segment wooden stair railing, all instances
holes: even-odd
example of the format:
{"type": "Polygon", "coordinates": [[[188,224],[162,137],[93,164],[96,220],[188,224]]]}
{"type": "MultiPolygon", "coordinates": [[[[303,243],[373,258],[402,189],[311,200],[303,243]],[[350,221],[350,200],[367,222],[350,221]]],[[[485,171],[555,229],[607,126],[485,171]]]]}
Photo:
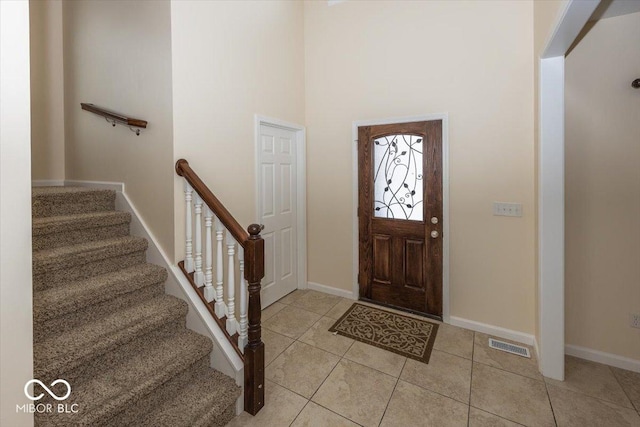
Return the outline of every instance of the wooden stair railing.
{"type": "Polygon", "coordinates": [[[176,173],[185,179],[186,236],[185,243],[185,259],[178,264],[244,363],[244,410],[254,416],[264,405],[264,344],[261,340],[261,306],[260,297],[261,281],[264,276],[264,241],[260,235],[263,225],[251,224],[245,231],[225,207],[191,168],[185,159],[179,159],[175,166],[176,173]],[[240,275],[239,280],[239,320],[236,320],[235,297],[236,244],[238,245],[237,258],[240,275]],[[204,269],[203,264],[202,227],[203,221],[205,226],[204,269]],[[214,252],[216,256],[216,280],[214,288],[213,277],[214,269],[213,264],[214,252]],[[224,286],[225,252],[227,257],[226,290],[224,286]],[[216,250],[214,250],[213,233],[215,227],[216,250]],[[226,229],[226,251],[224,251],[222,242],[225,238],[226,229]],[[193,232],[195,228],[195,246],[193,240],[193,232]],[[195,201],[192,192],[196,192],[195,201]],[[205,206],[203,219],[203,202],[205,206]]]}

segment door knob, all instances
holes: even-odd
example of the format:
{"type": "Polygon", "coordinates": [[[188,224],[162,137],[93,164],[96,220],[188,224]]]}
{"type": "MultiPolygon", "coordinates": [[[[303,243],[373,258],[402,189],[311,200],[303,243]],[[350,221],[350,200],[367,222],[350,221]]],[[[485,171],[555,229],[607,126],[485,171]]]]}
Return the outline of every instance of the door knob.
{"type": "Polygon", "coordinates": [[[432,238],[437,238],[439,235],[438,231],[436,230],[432,230],[430,234],[432,238]]]}
{"type": "Polygon", "coordinates": [[[437,224],[438,222],[438,218],[434,216],[434,217],[431,218],[431,223],[433,224],[437,224]]]}

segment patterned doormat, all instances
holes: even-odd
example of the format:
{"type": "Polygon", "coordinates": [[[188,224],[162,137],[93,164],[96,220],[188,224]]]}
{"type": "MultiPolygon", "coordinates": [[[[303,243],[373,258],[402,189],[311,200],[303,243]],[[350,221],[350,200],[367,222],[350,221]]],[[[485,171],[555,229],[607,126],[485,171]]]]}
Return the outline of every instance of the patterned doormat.
{"type": "Polygon", "coordinates": [[[354,303],[347,311],[328,331],[339,334],[421,362],[428,363],[436,336],[439,324],[406,316],[360,304],[354,303]]]}

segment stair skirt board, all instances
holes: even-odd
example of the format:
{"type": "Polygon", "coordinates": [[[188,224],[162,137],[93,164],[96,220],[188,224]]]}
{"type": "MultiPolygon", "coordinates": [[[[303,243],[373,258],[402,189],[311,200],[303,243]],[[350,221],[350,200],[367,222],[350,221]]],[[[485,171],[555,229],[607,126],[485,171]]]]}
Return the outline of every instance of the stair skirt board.
{"type": "MultiPolygon", "coordinates": [[[[125,194],[114,190],[119,184],[100,183],[99,189],[83,188],[76,183],[76,188],[37,187],[33,189],[32,200],[34,252],[33,258],[34,314],[34,375],[46,385],[60,378],[67,380],[74,392],[65,404],[77,403],[78,413],[66,414],[62,413],[36,414],[35,426],[59,426],[79,423],[85,425],[187,426],[192,425],[224,425],[236,414],[242,411],[243,364],[233,349],[226,350],[225,345],[230,346],[216,324],[209,325],[207,312],[197,295],[190,295],[191,284],[182,282],[125,194]]],[[[46,392],[40,403],[57,403],[46,392]]]]}

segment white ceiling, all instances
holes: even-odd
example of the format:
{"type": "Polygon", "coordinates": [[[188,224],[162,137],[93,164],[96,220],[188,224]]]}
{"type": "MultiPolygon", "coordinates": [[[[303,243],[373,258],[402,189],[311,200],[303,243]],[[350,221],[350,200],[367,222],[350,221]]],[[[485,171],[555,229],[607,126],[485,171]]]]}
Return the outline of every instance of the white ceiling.
{"type": "Polygon", "coordinates": [[[640,12],[640,0],[603,0],[598,7],[590,19],[592,21],[596,21],[600,19],[604,19],[628,14],[640,12]]]}

